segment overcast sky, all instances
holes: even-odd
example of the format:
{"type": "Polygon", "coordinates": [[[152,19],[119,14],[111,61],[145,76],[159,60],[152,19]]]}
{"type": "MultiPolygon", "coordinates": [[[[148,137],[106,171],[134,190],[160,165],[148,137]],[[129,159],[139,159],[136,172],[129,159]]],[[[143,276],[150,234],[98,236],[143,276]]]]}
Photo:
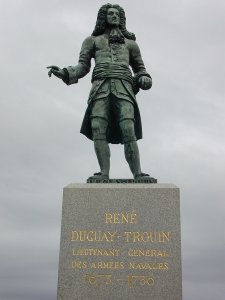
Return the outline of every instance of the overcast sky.
{"type": "MultiPolygon", "coordinates": [[[[1,41],[0,72],[1,96],[0,125],[1,143],[0,152],[1,172],[0,183],[1,191],[0,226],[1,230],[0,249],[0,300],[54,300],[56,296],[60,225],[63,187],[72,182],[83,182],[98,169],[92,142],[79,133],[90,87],[91,72],[76,85],[68,86],[56,78],[48,79],[46,66],[53,64],[63,67],[76,64],[82,41],[93,32],[98,9],[105,1],[79,0],[38,0],[0,0],[0,31],[1,41]]],[[[184,300],[224,300],[225,290],[225,106],[225,0],[121,0],[116,2],[126,10],[128,30],[135,33],[148,71],[153,79],[153,88],[148,91],[141,91],[137,98],[142,117],[144,138],[139,142],[143,172],[148,172],[161,183],[173,183],[181,188],[182,253],[183,261],[183,290],[184,300]]],[[[132,177],[125,161],[121,145],[113,145],[112,150],[111,177],[132,177]]]]}

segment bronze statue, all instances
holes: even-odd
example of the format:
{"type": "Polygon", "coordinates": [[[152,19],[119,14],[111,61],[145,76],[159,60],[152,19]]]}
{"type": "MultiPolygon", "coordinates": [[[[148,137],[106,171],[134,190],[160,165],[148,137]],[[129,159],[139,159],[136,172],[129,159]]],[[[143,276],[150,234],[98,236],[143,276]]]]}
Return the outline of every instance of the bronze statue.
{"type": "Polygon", "coordinates": [[[81,133],[85,135],[90,139],[94,141],[95,150],[100,168],[100,172],[89,178],[96,179],[109,179],[110,159],[110,154],[109,143],[120,143],[124,144],[125,156],[135,180],[148,177],[148,174],[142,173],[140,164],[140,160],[137,140],[142,138],[141,118],[135,96],[140,88],[144,90],[150,89],[152,84],[152,80],[150,75],[146,71],[136,39],[134,34],[127,31],[126,26],[126,19],[124,9],[118,5],[105,4],[101,7],[98,13],[96,25],[92,35],[86,38],[83,43],[77,65],[61,69],[56,66],[50,66],[49,77],[53,74],[64,81],[68,85],[76,83],[90,71],[91,63],[91,59],[94,58],[95,64],[92,76],[92,88],[89,95],[88,105],[81,128],[81,133]],[[134,74],[133,78],[129,65],[132,69],[134,74]]]}

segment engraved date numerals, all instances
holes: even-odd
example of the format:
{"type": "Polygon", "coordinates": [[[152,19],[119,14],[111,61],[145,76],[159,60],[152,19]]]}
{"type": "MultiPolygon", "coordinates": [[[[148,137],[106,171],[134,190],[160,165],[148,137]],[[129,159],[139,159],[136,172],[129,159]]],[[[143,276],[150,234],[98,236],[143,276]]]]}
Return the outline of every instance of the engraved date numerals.
{"type": "MultiPolygon", "coordinates": [[[[126,282],[126,280],[120,279],[117,278],[113,280],[113,276],[110,274],[85,274],[84,279],[85,283],[88,285],[96,286],[98,287],[104,285],[112,285],[113,283],[126,282]]],[[[127,278],[127,283],[130,288],[140,287],[147,286],[153,286],[155,282],[154,278],[150,276],[136,275],[128,275],[127,278]]]]}
{"type": "Polygon", "coordinates": [[[84,277],[85,283],[91,285],[97,286],[104,285],[112,285],[112,275],[108,274],[104,274],[90,275],[86,274],[84,277]]]}
{"type": "Polygon", "coordinates": [[[149,286],[153,286],[155,282],[154,283],[154,278],[152,277],[147,276],[133,275],[129,275],[128,278],[128,285],[131,289],[132,288],[138,285],[141,286],[145,286],[145,285],[149,286]]]}

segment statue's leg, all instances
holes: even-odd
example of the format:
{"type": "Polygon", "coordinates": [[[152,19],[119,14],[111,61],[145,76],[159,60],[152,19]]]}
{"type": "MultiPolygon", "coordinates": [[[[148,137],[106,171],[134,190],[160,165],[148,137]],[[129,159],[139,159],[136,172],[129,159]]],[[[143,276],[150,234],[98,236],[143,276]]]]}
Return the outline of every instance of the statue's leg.
{"type": "Polygon", "coordinates": [[[101,172],[101,176],[105,176],[107,177],[109,176],[110,162],[110,151],[109,146],[106,140],[106,132],[108,124],[108,123],[105,119],[97,117],[93,117],[91,121],[92,130],[94,143],[95,152],[97,157],[101,172]]]}
{"type": "Polygon", "coordinates": [[[110,151],[108,143],[106,137],[106,135],[108,124],[109,100],[108,97],[104,97],[94,101],[92,108],[91,115],[91,123],[94,145],[95,151],[100,168],[100,173],[95,173],[94,179],[95,178],[109,178],[110,160],[110,151]]]}
{"type": "Polygon", "coordinates": [[[125,157],[129,165],[131,171],[134,177],[135,177],[139,174],[141,174],[140,158],[139,151],[135,135],[134,126],[134,120],[129,119],[125,119],[120,121],[120,126],[124,142],[124,147],[125,157]]]}
{"type": "Polygon", "coordinates": [[[118,114],[120,122],[120,127],[123,138],[124,146],[125,157],[128,163],[134,178],[140,178],[138,177],[148,176],[148,174],[142,173],[141,169],[139,152],[138,145],[136,140],[135,129],[134,124],[135,126],[134,113],[134,108],[132,102],[120,100],[116,102],[117,106],[118,114]]]}

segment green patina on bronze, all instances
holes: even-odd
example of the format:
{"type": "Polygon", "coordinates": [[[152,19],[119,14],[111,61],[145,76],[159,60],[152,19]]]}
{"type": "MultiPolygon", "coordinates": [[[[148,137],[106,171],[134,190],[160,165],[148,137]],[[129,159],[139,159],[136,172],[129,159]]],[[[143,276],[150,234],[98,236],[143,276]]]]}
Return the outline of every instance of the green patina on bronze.
{"type": "Polygon", "coordinates": [[[142,130],[141,119],[136,99],[136,95],[140,89],[146,90],[151,88],[152,84],[151,76],[146,71],[136,39],[134,34],[127,31],[126,26],[126,19],[124,9],[118,5],[105,4],[101,7],[98,13],[96,25],[92,35],[86,38],[83,43],[81,49],[78,64],[75,66],[71,66],[62,69],[56,66],[50,66],[49,77],[53,74],[64,81],[68,85],[76,83],[90,71],[91,65],[91,60],[95,59],[95,65],[92,76],[92,86],[88,100],[88,105],[81,128],[81,133],[94,141],[95,150],[101,171],[88,179],[90,180],[105,180],[109,179],[110,160],[110,154],[109,143],[120,143],[124,144],[125,156],[135,180],[142,179],[150,182],[148,174],[142,173],[140,165],[140,160],[137,140],[142,138],[142,130]]]}

